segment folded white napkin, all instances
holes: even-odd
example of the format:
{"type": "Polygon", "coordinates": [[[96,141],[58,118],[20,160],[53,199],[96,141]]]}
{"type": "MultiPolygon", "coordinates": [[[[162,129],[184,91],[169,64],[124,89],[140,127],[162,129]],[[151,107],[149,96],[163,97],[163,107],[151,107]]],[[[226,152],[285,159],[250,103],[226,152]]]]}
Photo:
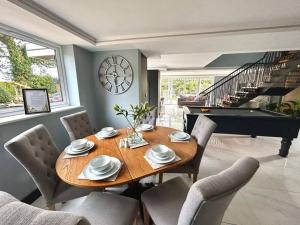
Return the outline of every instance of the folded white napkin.
{"type": "MultiPolygon", "coordinates": [[[[122,164],[118,172],[117,172],[113,175],[112,176],[107,178],[103,180],[99,180],[102,181],[115,181],[118,176],[118,175],[122,168],[123,164],[122,162],[122,164]]],[[[84,174],[83,173],[82,171],[81,174],[77,177],[79,178],[77,179],[88,180],[90,179],[86,178],[84,174]]],[[[86,167],[84,167],[83,171],[84,171],[86,167]]]]}
{"type": "Polygon", "coordinates": [[[90,152],[85,152],[87,153],[75,155],[71,155],[66,153],[64,155],[64,159],[74,158],[79,157],[83,157],[88,155],[89,153],[90,152]]]}
{"type": "Polygon", "coordinates": [[[182,159],[180,157],[176,155],[176,157],[172,162],[164,164],[159,164],[155,162],[154,162],[145,155],[144,157],[145,159],[150,165],[153,169],[158,169],[158,168],[166,166],[166,165],[174,163],[182,159]]]}
{"type": "Polygon", "coordinates": [[[171,142],[178,143],[189,143],[189,140],[180,140],[172,138],[170,138],[171,142]]]}

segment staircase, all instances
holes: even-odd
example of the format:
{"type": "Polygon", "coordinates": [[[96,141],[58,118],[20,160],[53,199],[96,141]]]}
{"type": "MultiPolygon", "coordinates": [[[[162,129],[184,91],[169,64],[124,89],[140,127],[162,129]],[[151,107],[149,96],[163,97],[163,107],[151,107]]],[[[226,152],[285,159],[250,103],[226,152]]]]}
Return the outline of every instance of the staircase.
{"type": "Polygon", "coordinates": [[[235,107],[238,107],[252,99],[260,95],[279,96],[283,96],[294,89],[300,86],[300,51],[285,51],[283,52],[267,52],[261,59],[254,63],[246,64],[231,73],[200,93],[201,96],[205,97],[206,101],[206,106],[235,107]]]}

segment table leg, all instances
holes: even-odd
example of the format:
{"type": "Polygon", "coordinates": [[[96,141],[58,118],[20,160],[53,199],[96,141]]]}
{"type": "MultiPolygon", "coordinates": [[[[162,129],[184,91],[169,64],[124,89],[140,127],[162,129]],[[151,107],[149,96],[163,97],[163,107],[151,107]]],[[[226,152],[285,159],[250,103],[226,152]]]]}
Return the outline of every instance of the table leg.
{"type": "Polygon", "coordinates": [[[289,138],[283,137],[281,143],[281,147],[279,151],[279,155],[283,157],[286,157],[288,155],[290,146],[291,146],[292,142],[292,138],[289,138]]]}

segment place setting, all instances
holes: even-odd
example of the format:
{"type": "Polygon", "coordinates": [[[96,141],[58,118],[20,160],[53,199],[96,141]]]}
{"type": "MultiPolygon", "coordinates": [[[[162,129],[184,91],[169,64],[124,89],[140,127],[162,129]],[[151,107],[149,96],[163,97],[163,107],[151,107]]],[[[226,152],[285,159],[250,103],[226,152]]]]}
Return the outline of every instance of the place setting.
{"type": "Polygon", "coordinates": [[[73,141],[72,141],[70,145],[65,148],[64,153],[65,151],[64,157],[65,159],[77,157],[87,156],[90,150],[92,150],[95,144],[95,143],[86,139],[78,139],[73,141]]]}
{"type": "Polygon", "coordinates": [[[136,130],[139,131],[143,131],[147,132],[148,131],[152,131],[154,128],[154,126],[150,124],[141,124],[137,126],[136,130]]]}
{"type": "Polygon", "coordinates": [[[184,143],[189,143],[191,136],[188,134],[182,131],[174,131],[172,132],[168,135],[171,141],[171,142],[184,143]]]}
{"type": "Polygon", "coordinates": [[[83,179],[97,181],[103,180],[108,181],[115,181],[122,167],[122,162],[118,159],[117,158],[106,155],[99,155],[90,160],[81,173],[78,177],[78,179],[83,179]]]}
{"type": "Polygon", "coordinates": [[[178,161],[182,159],[178,156],[176,154],[173,150],[166,146],[166,145],[159,144],[154,146],[153,146],[146,152],[144,157],[153,169],[157,169],[164,166],[178,161]]]}
{"type": "Polygon", "coordinates": [[[95,134],[96,138],[101,140],[102,139],[110,138],[115,136],[119,134],[119,131],[115,129],[112,127],[104,127],[106,128],[102,128],[100,132],[99,130],[99,132],[95,134]]]}

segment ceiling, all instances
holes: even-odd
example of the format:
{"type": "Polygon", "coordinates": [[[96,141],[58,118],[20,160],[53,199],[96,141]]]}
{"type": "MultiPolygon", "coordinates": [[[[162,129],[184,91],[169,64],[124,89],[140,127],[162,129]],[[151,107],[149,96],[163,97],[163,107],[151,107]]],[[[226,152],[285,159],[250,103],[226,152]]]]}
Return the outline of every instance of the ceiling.
{"type": "Polygon", "coordinates": [[[300,49],[300,0],[254,0],[250,1],[234,0],[221,1],[217,0],[121,0],[87,0],[83,1],[77,0],[33,0],[0,0],[0,22],[7,25],[38,36],[59,44],[75,44],[93,51],[104,50],[129,49],[138,48],[148,57],[148,63],[150,68],[176,69],[201,68],[221,55],[227,53],[256,52],[262,52],[270,50],[277,50],[300,49]]]}

